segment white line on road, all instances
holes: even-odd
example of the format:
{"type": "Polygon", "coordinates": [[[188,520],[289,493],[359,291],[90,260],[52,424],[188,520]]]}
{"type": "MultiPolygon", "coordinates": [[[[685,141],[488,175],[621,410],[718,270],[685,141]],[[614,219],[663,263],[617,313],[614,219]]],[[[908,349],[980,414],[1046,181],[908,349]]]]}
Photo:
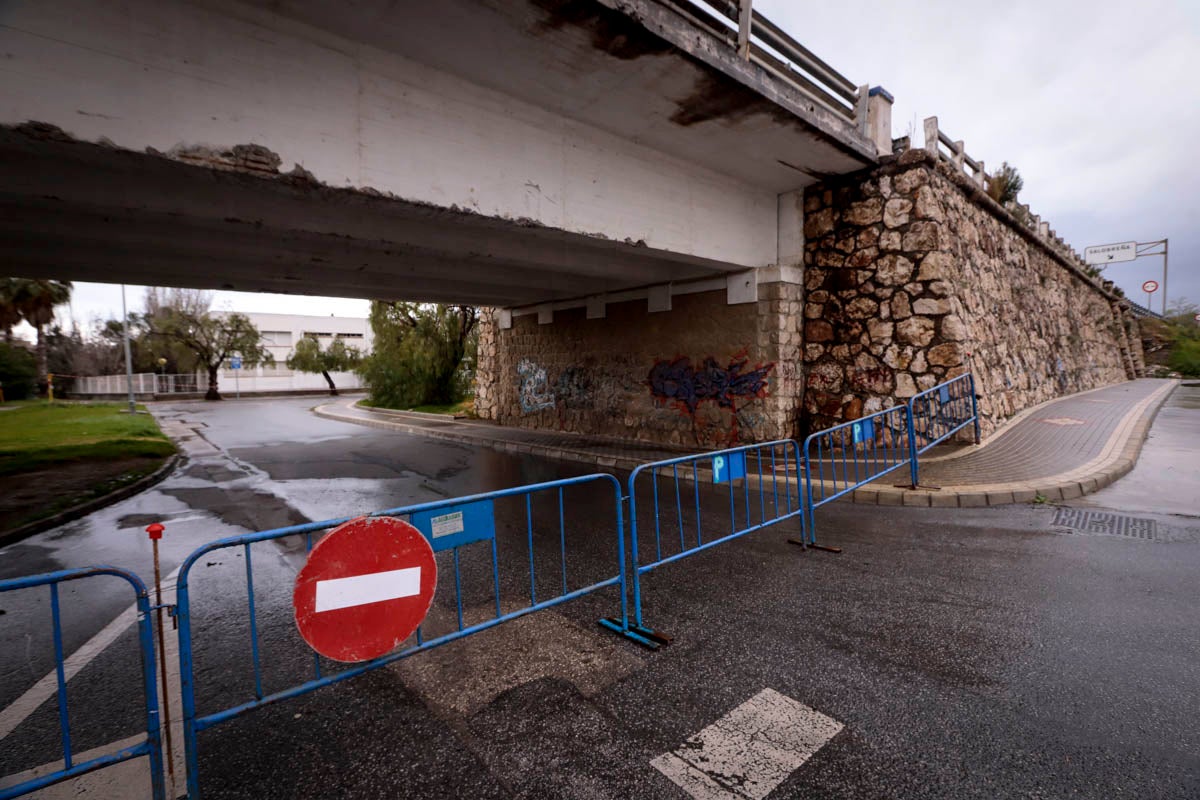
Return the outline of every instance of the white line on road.
{"type": "Polygon", "coordinates": [[[697,800],[761,800],[844,728],[841,723],[768,687],[686,741],[677,749],[654,759],[649,763],[697,800]]]}
{"type": "Polygon", "coordinates": [[[420,594],[420,566],[328,580],[318,581],[316,585],[315,612],[322,612],[413,596],[420,594]]]}

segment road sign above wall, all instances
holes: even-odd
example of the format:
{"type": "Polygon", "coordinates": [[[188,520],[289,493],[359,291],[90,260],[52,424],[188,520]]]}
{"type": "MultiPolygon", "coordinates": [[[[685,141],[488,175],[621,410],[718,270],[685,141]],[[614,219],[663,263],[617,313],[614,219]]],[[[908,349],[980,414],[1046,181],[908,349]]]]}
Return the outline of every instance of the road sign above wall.
{"type": "Polygon", "coordinates": [[[1085,248],[1084,255],[1085,262],[1090,265],[1099,265],[1112,263],[1132,261],[1137,258],[1137,241],[1124,242],[1095,246],[1085,248]]]}
{"type": "Polygon", "coordinates": [[[429,610],[436,589],[437,569],[433,551],[426,537],[408,522],[388,517],[355,518],[333,530],[314,547],[296,579],[293,597],[295,620],[301,636],[318,653],[339,662],[359,662],[379,657],[394,649],[417,629],[429,610]]]}
{"type": "Polygon", "coordinates": [[[1154,280],[1147,280],[1142,285],[1142,291],[1151,294],[1157,291],[1160,285],[1154,280]]]}

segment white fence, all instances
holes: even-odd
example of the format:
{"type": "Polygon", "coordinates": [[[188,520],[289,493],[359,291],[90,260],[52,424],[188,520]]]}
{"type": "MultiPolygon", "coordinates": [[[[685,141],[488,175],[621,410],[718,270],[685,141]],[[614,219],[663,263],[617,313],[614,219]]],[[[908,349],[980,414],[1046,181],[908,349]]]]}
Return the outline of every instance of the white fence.
{"type": "MultiPolygon", "coordinates": [[[[219,372],[219,389],[222,394],[248,393],[325,391],[329,388],[322,375],[303,373],[268,367],[247,369],[238,371],[223,369],[219,372]]],[[[199,372],[194,374],[169,374],[139,373],[132,376],[134,394],[139,395],[167,396],[177,394],[204,393],[209,385],[207,373],[199,372]]],[[[75,395],[127,397],[129,384],[125,374],[119,375],[76,377],[71,390],[75,395]]],[[[362,384],[357,374],[350,372],[335,372],[330,374],[340,392],[362,389],[362,384]]]]}

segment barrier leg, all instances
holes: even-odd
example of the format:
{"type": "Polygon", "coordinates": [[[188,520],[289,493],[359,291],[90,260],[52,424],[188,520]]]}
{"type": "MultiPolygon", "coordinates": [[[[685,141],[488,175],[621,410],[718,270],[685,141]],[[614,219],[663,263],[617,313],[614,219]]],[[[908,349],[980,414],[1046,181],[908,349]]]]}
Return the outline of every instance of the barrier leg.
{"type": "Polygon", "coordinates": [[[670,643],[671,638],[642,625],[640,594],[640,572],[637,565],[637,528],[634,513],[634,503],[631,496],[625,499],[630,507],[630,537],[632,554],[630,559],[625,558],[625,538],[623,532],[622,512],[624,505],[618,508],[618,536],[620,579],[618,587],[620,594],[621,614],[619,618],[615,617],[602,618],[597,622],[604,628],[651,650],[656,650],[662,645],[670,643]],[[629,617],[628,584],[629,572],[633,577],[633,586],[635,614],[635,622],[631,624],[629,617]]]}

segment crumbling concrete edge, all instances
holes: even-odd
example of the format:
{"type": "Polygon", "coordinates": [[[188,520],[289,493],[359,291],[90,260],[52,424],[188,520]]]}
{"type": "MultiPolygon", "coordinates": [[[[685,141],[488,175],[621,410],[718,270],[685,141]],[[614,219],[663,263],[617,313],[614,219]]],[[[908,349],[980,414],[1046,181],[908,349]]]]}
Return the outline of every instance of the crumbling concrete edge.
{"type": "Polygon", "coordinates": [[[882,486],[856,490],[851,497],[853,503],[898,506],[973,508],[1035,502],[1040,495],[1047,502],[1069,501],[1100,490],[1127,474],[1135,465],[1152,424],[1162,406],[1181,381],[1172,380],[1141,401],[1123,420],[1110,437],[1100,455],[1074,470],[1034,481],[945,487],[936,491],[912,490],[882,486]]]}

